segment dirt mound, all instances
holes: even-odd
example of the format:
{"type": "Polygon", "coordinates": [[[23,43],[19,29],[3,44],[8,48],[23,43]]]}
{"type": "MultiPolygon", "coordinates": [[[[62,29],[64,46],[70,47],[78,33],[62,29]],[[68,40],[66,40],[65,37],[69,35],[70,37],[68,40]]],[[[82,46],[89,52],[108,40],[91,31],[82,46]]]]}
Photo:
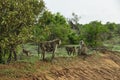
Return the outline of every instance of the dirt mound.
{"type": "Polygon", "coordinates": [[[109,54],[100,54],[100,57],[99,55],[97,59],[95,56],[92,56],[86,59],[85,61],[80,59],[77,59],[74,61],[70,63],[74,65],[69,66],[71,65],[64,67],[66,68],[59,69],[55,68],[57,69],[51,70],[52,75],[54,75],[54,79],[59,80],[119,80],[120,78],[120,65],[117,63],[120,63],[120,56],[115,56],[117,55],[110,52],[107,53],[109,54]]]}
{"type": "Polygon", "coordinates": [[[34,63],[36,64],[24,63],[14,63],[7,65],[2,65],[1,63],[0,68],[1,72],[0,73],[0,80],[120,80],[120,54],[119,52],[107,51],[105,53],[95,54],[86,58],[87,59],[83,60],[83,57],[71,57],[67,58],[63,57],[59,58],[55,58],[53,62],[45,62],[41,61],[34,63]]]}

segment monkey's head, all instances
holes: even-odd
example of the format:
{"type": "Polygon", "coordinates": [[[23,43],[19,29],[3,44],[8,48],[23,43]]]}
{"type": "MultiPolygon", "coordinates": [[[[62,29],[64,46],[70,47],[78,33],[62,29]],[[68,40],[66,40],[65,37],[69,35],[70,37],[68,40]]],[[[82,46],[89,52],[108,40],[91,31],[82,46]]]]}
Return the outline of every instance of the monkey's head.
{"type": "Polygon", "coordinates": [[[60,39],[56,39],[54,40],[59,46],[61,44],[61,40],[60,39]]]}
{"type": "Polygon", "coordinates": [[[80,44],[83,45],[84,43],[83,39],[82,41],[81,39],[80,44]]]}

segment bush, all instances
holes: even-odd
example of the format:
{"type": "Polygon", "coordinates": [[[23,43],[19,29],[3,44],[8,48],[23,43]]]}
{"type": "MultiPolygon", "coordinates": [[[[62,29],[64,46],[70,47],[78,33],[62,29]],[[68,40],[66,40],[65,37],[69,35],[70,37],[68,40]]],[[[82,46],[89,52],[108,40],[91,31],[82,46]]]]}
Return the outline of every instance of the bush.
{"type": "Polygon", "coordinates": [[[80,38],[84,40],[87,44],[89,46],[94,47],[92,46],[97,46],[102,45],[102,36],[105,31],[106,31],[105,27],[100,23],[102,22],[94,21],[90,23],[85,25],[81,28],[81,33],[80,38]]]}

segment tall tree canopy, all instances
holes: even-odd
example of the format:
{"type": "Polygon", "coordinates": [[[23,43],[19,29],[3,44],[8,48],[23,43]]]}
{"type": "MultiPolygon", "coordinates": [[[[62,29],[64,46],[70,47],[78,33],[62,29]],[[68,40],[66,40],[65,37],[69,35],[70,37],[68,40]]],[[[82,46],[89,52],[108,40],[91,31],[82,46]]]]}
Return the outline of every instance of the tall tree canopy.
{"type": "Polygon", "coordinates": [[[39,20],[36,26],[35,28],[34,26],[34,32],[33,30],[34,36],[35,41],[34,39],[35,42],[37,39],[37,43],[38,42],[46,40],[52,40],[56,38],[60,38],[63,42],[64,44],[64,40],[65,42],[68,38],[68,36],[71,31],[69,24],[67,22],[66,18],[62,15],[59,13],[54,13],[54,14],[51,12],[47,10],[42,13],[44,14],[40,16],[38,20],[39,20]]]}

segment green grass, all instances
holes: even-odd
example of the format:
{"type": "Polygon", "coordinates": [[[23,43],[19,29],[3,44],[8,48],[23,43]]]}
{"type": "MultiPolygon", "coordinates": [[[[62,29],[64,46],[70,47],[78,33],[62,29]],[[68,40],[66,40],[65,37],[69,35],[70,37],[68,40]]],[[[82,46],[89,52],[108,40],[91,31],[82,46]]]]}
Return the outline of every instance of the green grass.
{"type": "MultiPolygon", "coordinates": [[[[33,63],[39,60],[42,60],[41,55],[41,53],[38,57],[37,50],[37,46],[36,45],[32,45],[29,43],[24,45],[25,49],[30,51],[31,53],[32,51],[32,56],[31,57],[27,56],[23,55],[25,56],[22,56],[22,59],[20,61],[28,62],[33,63]]],[[[65,51],[65,46],[75,46],[76,47],[80,45],[65,45],[64,47],[58,48],[56,52],[55,53],[55,57],[73,57],[77,56],[77,52],[76,55],[72,55],[70,56],[68,55],[66,49],[65,51]]],[[[53,53],[49,53],[47,51],[45,57],[48,61],[51,60],[52,54],[53,53]]],[[[94,52],[89,50],[88,53],[91,54],[94,52]]]]}
{"type": "MultiPolygon", "coordinates": [[[[38,57],[37,50],[37,46],[36,45],[32,45],[29,43],[27,44],[25,44],[24,47],[25,49],[30,51],[31,52],[31,56],[22,55],[20,60],[18,61],[22,61],[29,62],[33,63],[39,60],[42,60],[41,55],[41,53],[38,57]]],[[[65,48],[58,48],[55,54],[55,57],[70,57],[72,56],[68,56],[67,52],[66,52],[65,48]]],[[[45,58],[48,60],[50,60],[52,56],[52,53],[50,53],[46,52],[45,58]]],[[[20,52],[18,53],[23,53],[21,51],[23,50],[19,50],[20,52]]],[[[68,46],[72,46],[74,45],[70,45],[68,46]]],[[[77,46],[79,45],[75,45],[73,46],[77,46]]],[[[22,48],[21,47],[21,49],[22,49],[22,48]]]]}
{"type": "Polygon", "coordinates": [[[113,49],[111,50],[116,51],[120,51],[120,45],[114,45],[113,49]]]}
{"type": "Polygon", "coordinates": [[[115,44],[113,45],[109,43],[108,44],[104,44],[107,48],[113,51],[120,51],[120,44],[115,44]]]}
{"type": "Polygon", "coordinates": [[[113,39],[107,40],[104,42],[104,46],[108,47],[110,50],[116,51],[120,51],[120,36],[114,36],[116,37],[111,38],[113,39]]]}
{"type": "Polygon", "coordinates": [[[64,57],[68,57],[67,52],[66,53],[65,48],[61,48],[57,49],[56,56],[59,57],[57,56],[64,57]]]}
{"type": "MultiPolygon", "coordinates": [[[[28,62],[33,63],[37,61],[42,60],[41,55],[41,53],[38,57],[37,50],[37,45],[31,44],[32,43],[28,43],[24,45],[24,47],[25,49],[30,51],[32,54],[32,56],[24,56],[26,55],[22,56],[22,59],[20,61],[28,62]]],[[[119,45],[120,42],[119,37],[114,37],[116,38],[113,38],[110,40],[105,41],[104,44],[104,45],[110,49],[111,50],[116,51],[120,51],[120,45],[119,47],[120,43],[119,45]]],[[[65,45],[61,48],[58,48],[55,54],[55,57],[75,57],[73,55],[69,56],[66,51],[65,48],[65,46],[75,46],[76,47],[80,45],[65,45]]],[[[47,60],[51,60],[52,54],[53,53],[47,53],[47,51],[45,57],[47,60]]],[[[94,51],[88,50],[88,54],[96,53],[94,51]]],[[[21,53],[21,51],[19,48],[19,53],[21,53]]]]}
{"type": "Polygon", "coordinates": [[[21,56],[21,58],[17,61],[23,62],[21,61],[25,62],[34,63],[39,60],[39,57],[37,56],[32,55],[34,56],[29,56],[23,55],[25,56],[21,56]]]}

